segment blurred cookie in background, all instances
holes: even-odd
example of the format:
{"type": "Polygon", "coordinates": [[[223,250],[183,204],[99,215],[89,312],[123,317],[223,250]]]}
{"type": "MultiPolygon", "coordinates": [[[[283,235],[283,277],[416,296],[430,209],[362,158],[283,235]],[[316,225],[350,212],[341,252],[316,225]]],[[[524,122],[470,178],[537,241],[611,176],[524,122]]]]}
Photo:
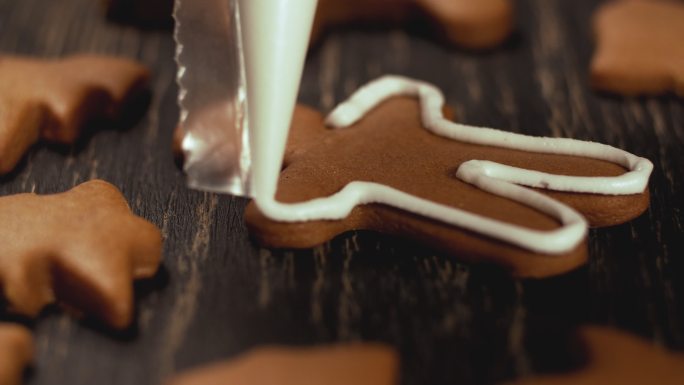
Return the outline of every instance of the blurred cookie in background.
{"type": "Polygon", "coordinates": [[[662,94],[673,92],[684,98],[684,2],[679,1],[657,0],[648,1],[638,0],[621,0],[607,3],[599,8],[594,17],[594,32],[596,40],[596,50],[591,65],[591,84],[597,90],[629,96],[662,94]]]}
{"type": "Polygon", "coordinates": [[[583,346],[587,364],[577,370],[558,374],[539,375],[509,383],[506,385],[603,385],[607,384],[636,385],[648,384],[671,385],[684,383],[684,354],[667,350],[653,344],[649,341],[640,337],[612,328],[601,326],[583,326],[577,332],[577,341],[583,346]]]}

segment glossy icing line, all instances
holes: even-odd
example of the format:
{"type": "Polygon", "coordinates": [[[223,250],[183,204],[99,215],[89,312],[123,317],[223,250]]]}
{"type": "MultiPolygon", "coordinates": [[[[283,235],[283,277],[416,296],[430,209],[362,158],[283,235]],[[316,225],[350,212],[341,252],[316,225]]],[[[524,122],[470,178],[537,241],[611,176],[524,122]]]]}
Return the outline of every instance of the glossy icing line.
{"type": "Polygon", "coordinates": [[[653,167],[650,161],[614,147],[598,143],[562,138],[534,137],[487,128],[469,126],[449,121],[442,116],[444,98],[441,92],[431,84],[398,76],[385,76],[362,87],[328,116],[326,123],[333,127],[340,128],[352,125],[380,103],[394,96],[414,96],[420,100],[422,121],[425,128],[438,135],[464,142],[541,153],[579,156],[611,162],[625,167],[628,171],[620,176],[608,177],[584,177],[556,175],[509,166],[489,161],[471,160],[461,164],[455,175],[460,179],[490,193],[521,203],[555,218],[562,226],[552,231],[538,231],[485,217],[408,194],[388,186],[375,183],[354,181],[332,196],[294,204],[283,204],[273,199],[257,199],[256,203],[264,214],[274,220],[290,222],[327,219],[338,220],[347,216],[356,205],[371,203],[379,203],[398,208],[509,243],[534,252],[549,254],[561,254],[569,252],[583,240],[587,231],[587,221],[575,210],[547,196],[520,185],[559,191],[613,195],[637,194],[644,191],[653,167]]]}

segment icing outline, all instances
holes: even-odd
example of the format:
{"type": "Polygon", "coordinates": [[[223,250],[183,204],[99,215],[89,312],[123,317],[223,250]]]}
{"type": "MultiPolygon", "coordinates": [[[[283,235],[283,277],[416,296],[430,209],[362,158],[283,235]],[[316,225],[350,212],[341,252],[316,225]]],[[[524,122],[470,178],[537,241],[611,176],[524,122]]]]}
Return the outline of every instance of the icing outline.
{"type": "Polygon", "coordinates": [[[492,194],[515,201],[555,218],[561,223],[561,227],[548,231],[529,229],[424,199],[378,183],[353,181],[333,195],[304,202],[288,204],[276,201],[275,197],[255,199],[256,204],[265,216],[275,221],[290,222],[343,219],[358,205],[373,203],[384,204],[467,230],[538,253],[555,255],[567,253],[577,246],[586,236],[588,225],[584,217],[574,209],[548,196],[527,188],[532,187],[558,191],[610,195],[625,195],[643,193],[654,166],[649,160],[611,146],[599,143],[565,138],[535,137],[489,128],[470,126],[450,121],[443,117],[444,97],[440,90],[428,83],[400,76],[388,75],[371,82],[359,89],[330,113],[325,123],[337,129],[352,125],[383,101],[396,96],[413,96],[419,99],[423,127],[436,135],[468,143],[539,153],[579,156],[615,163],[627,169],[626,174],[610,177],[585,177],[557,175],[510,166],[490,161],[472,160],[462,163],[455,174],[457,178],[492,194]]]}

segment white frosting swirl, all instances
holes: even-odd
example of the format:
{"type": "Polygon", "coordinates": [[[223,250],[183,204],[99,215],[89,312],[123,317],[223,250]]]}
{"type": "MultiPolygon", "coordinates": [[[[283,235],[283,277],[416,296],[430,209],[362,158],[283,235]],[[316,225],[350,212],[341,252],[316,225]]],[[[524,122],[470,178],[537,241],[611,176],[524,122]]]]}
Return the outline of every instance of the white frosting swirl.
{"type": "Polygon", "coordinates": [[[628,170],[625,174],[609,177],[585,177],[557,175],[514,167],[489,161],[473,160],[462,163],[457,170],[456,177],[485,191],[527,205],[556,219],[562,224],[559,228],[548,231],[534,230],[489,218],[414,196],[385,185],[369,182],[353,181],[331,196],[293,204],[278,203],[273,196],[269,199],[257,198],[256,203],[261,211],[271,219],[284,222],[316,220],[338,220],[347,216],[356,205],[378,203],[401,209],[509,243],[531,251],[546,254],[561,254],[569,252],[583,240],[587,231],[587,222],[577,211],[547,196],[519,185],[569,192],[614,195],[640,194],[644,192],[654,165],[650,161],[627,152],[604,144],[564,138],[534,137],[487,128],[469,126],[447,120],[442,116],[443,94],[431,84],[398,76],[385,76],[366,85],[332,111],[325,122],[336,129],[352,125],[383,101],[395,96],[414,96],[420,99],[422,121],[425,128],[438,135],[463,142],[540,153],[578,156],[607,161],[623,166],[628,170]]]}

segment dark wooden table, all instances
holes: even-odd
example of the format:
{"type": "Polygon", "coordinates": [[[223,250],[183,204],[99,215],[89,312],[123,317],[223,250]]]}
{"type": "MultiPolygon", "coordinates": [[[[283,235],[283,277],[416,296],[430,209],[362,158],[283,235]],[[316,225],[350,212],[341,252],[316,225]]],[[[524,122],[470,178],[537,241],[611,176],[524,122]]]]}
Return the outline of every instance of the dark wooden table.
{"type": "Polygon", "coordinates": [[[49,309],[32,325],[36,335],[37,360],[27,384],[156,384],[174,372],[218,359],[230,357],[260,344],[310,344],[336,341],[373,340],[388,342],[401,350],[404,385],[493,383],[529,373],[560,370],[577,364],[566,336],[577,325],[591,323],[614,325],[675,349],[684,349],[684,156],[684,102],[674,97],[626,99],[597,95],[587,88],[587,67],[593,48],[589,17],[599,1],[519,0],[516,36],[504,48],[478,55],[446,47],[421,34],[420,29],[363,31],[345,30],[333,33],[308,57],[299,101],[327,110],[361,84],[387,72],[408,75],[438,84],[464,122],[532,134],[565,136],[608,143],[652,159],[656,168],[651,180],[652,206],[642,217],[618,227],[590,231],[590,264],[569,274],[546,280],[516,281],[494,267],[465,265],[453,258],[406,241],[364,232],[345,235],[319,248],[294,253],[261,249],[250,241],[241,217],[246,200],[188,190],[169,150],[172,131],[177,121],[174,45],[170,31],[143,31],[106,22],[98,0],[0,0],[0,51],[53,57],[82,51],[118,54],[139,59],[153,69],[153,97],[147,114],[129,130],[102,129],[80,147],[64,152],[38,145],[17,173],[0,181],[0,194],[34,191],[45,193],[62,191],[91,178],[103,178],[120,187],[136,213],[159,225],[165,236],[163,269],[157,278],[137,285],[138,321],[135,331],[115,334],[89,321],[78,321],[57,309],[49,309]]]}

